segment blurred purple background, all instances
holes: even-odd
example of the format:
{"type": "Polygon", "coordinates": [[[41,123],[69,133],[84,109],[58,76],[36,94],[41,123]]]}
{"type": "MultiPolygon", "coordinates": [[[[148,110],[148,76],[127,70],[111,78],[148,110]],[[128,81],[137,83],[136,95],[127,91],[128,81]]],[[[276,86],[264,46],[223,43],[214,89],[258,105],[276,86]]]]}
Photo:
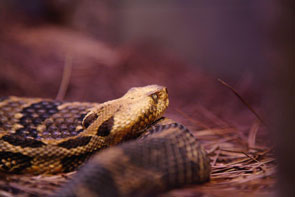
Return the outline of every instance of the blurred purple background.
{"type": "Polygon", "coordinates": [[[26,17],[26,22],[32,24],[49,22],[66,26],[85,33],[92,37],[112,44],[119,45],[134,42],[148,41],[168,49],[176,56],[187,62],[189,65],[201,67],[219,76],[230,76],[238,79],[245,75],[261,78],[271,65],[271,58],[275,49],[272,41],[274,28],[281,10],[277,0],[252,0],[244,1],[228,0],[222,1],[216,0],[180,1],[182,0],[160,1],[104,1],[84,0],[80,1],[58,0],[49,1],[27,0],[25,4],[22,0],[2,1],[1,10],[7,14],[5,22],[16,20],[18,14],[21,21],[26,17]]]}
{"type": "MultiPolygon", "coordinates": [[[[217,78],[221,78],[232,85],[244,97],[254,106],[260,108],[266,103],[267,89],[272,87],[273,77],[284,63],[283,53],[280,47],[285,30],[280,24],[291,20],[283,18],[287,6],[277,0],[252,0],[244,1],[228,0],[222,1],[216,0],[180,1],[182,0],[158,1],[71,0],[25,0],[5,0],[0,2],[0,89],[1,95],[33,96],[55,98],[60,85],[67,56],[72,56],[72,73],[65,99],[70,100],[93,101],[100,102],[121,96],[129,87],[157,83],[168,86],[173,103],[181,108],[197,102],[223,115],[225,105],[232,115],[233,104],[243,107],[230,91],[217,82],[217,78]]],[[[235,108],[240,111],[239,107],[235,108]]]]}

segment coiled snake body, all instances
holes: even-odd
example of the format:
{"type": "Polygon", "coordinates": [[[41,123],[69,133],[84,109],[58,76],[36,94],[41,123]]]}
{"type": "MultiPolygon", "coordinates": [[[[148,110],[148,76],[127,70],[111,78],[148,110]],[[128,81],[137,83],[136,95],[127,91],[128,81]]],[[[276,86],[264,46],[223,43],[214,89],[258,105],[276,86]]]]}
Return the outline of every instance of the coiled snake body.
{"type": "Polygon", "coordinates": [[[73,171],[83,164],[90,156],[94,155],[81,169],[73,179],[54,195],[62,196],[144,196],[165,191],[169,189],[192,183],[201,183],[209,180],[210,170],[209,160],[206,153],[189,131],[180,124],[166,118],[161,118],[168,105],[168,93],[166,88],[158,85],[151,85],[131,89],[121,98],[100,104],[95,103],[61,102],[47,99],[10,97],[0,98],[0,172],[16,174],[54,174],[73,171]],[[114,147],[100,151],[110,146],[114,147]]]}

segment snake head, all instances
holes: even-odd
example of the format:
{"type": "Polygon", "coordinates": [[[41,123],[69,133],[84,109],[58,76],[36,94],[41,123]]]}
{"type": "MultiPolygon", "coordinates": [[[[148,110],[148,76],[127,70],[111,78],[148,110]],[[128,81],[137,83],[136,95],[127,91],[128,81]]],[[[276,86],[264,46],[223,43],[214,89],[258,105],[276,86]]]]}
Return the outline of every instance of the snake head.
{"type": "Polygon", "coordinates": [[[121,122],[123,124],[130,124],[127,126],[131,127],[131,133],[141,131],[149,126],[158,119],[161,118],[167,108],[169,103],[168,94],[167,88],[162,86],[156,85],[147,85],[149,86],[131,88],[124,96],[119,99],[118,98],[119,102],[125,103],[127,105],[122,106],[118,114],[120,114],[123,116],[118,116],[118,122],[121,122]]]}
{"type": "Polygon", "coordinates": [[[129,109],[132,113],[137,115],[138,116],[144,116],[146,120],[145,121],[150,123],[150,121],[154,121],[160,118],[161,118],[169,104],[167,88],[162,86],[156,85],[150,85],[148,86],[131,88],[122,98],[123,99],[124,99],[126,103],[129,103],[129,109]]]}
{"type": "Polygon", "coordinates": [[[94,134],[107,139],[107,141],[112,141],[108,144],[114,144],[118,143],[124,139],[134,136],[149,126],[158,119],[161,118],[169,104],[167,88],[162,86],[154,85],[148,85],[150,86],[132,88],[123,96],[121,98],[103,103],[99,108],[93,109],[86,115],[82,123],[83,126],[87,133],[94,134]]]}
{"type": "Polygon", "coordinates": [[[168,91],[166,87],[157,85],[147,85],[149,86],[139,87],[135,87],[128,90],[128,92],[121,98],[124,99],[128,100],[131,102],[142,102],[142,104],[146,103],[146,101],[150,102],[150,105],[153,105],[157,107],[161,107],[161,110],[164,106],[165,110],[167,108],[169,103],[168,96],[168,91]],[[156,106],[158,104],[161,106],[156,106]]]}

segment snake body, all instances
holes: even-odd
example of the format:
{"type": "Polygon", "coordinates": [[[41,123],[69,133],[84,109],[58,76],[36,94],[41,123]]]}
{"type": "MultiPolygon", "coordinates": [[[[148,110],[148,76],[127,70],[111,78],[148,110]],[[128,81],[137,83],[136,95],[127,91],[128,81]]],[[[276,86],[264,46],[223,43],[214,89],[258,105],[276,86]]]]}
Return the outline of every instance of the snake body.
{"type": "Polygon", "coordinates": [[[94,196],[128,196],[147,195],[165,191],[169,189],[192,183],[201,183],[209,180],[210,170],[209,160],[206,153],[193,136],[185,127],[166,118],[161,118],[168,105],[168,93],[166,88],[158,85],[151,85],[143,87],[133,88],[120,98],[100,104],[96,103],[62,102],[48,99],[34,98],[7,97],[0,99],[0,171],[7,173],[20,174],[24,173],[36,175],[41,174],[54,174],[76,170],[91,156],[93,156],[81,169],[73,179],[54,195],[57,196],[94,196]]]}

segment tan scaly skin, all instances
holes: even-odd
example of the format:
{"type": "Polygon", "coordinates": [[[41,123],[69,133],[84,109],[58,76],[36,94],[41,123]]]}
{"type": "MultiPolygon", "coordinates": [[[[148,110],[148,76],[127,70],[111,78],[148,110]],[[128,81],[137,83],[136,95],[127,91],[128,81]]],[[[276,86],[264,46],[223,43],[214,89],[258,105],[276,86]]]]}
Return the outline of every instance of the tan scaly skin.
{"type": "Polygon", "coordinates": [[[104,196],[113,191],[115,195],[127,196],[135,194],[140,195],[145,195],[192,183],[199,183],[209,180],[210,169],[209,160],[205,152],[199,145],[191,133],[181,125],[165,118],[158,121],[163,115],[168,105],[168,93],[166,88],[158,85],[152,85],[130,89],[122,98],[103,103],[59,102],[48,99],[9,97],[0,99],[0,172],[18,174],[22,173],[31,174],[56,174],[62,172],[69,172],[75,170],[93,154],[99,152],[74,180],[60,192],[57,196],[80,196],[84,193],[95,196],[100,195],[104,196]],[[104,151],[99,151],[105,148],[119,143],[123,144],[104,151]],[[138,188],[143,187],[146,183],[151,186],[138,192],[138,188]],[[140,136],[139,140],[126,143],[122,143],[140,136]],[[104,183],[105,177],[109,177],[113,181],[104,183]],[[99,180],[100,187],[96,187],[97,183],[90,181],[99,180]],[[132,187],[128,186],[128,182],[132,183],[132,187]]]}

